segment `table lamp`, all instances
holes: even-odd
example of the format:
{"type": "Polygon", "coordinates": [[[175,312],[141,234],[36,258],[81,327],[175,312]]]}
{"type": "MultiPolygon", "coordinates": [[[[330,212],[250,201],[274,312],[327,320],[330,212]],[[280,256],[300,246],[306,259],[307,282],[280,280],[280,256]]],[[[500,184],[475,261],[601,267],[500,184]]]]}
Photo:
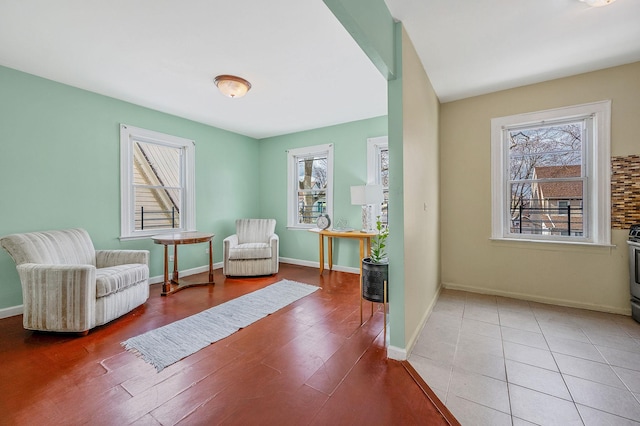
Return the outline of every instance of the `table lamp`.
{"type": "Polygon", "coordinates": [[[374,205],[382,203],[384,200],[383,189],[382,185],[363,185],[359,186],[351,186],[351,205],[362,205],[362,232],[372,233],[376,232],[376,221],[374,215],[374,205]]]}

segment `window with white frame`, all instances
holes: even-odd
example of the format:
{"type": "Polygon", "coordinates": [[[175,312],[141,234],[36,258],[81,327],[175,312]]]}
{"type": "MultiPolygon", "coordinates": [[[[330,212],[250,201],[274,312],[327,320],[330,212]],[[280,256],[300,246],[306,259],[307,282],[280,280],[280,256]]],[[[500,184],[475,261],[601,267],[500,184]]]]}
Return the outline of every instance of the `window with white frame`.
{"type": "Polygon", "coordinates": [[[331,219],[333,215],[332,204],[333,180],[333,144],[328,144],[288,150],[288,159],[288,227],[305,229],[315,227],[317,218],[321,214],[327,214],[331,219]]]}
{"type": "Polygon", "coordinates": [[[383,189],[384,201],[379,205],[375,207],[375,217],[380,216],[381,222],[387,224],[388,220],[389,181],[389,160],[388,137],[383,135],[383,137],[369,138],[367,141],[367,183],[382,185],[383,189]]]}
{"type": "Polygon", "coordinates": [[[492,239],[534,240],[609,245],[610,238],[610,100],[593,103],[492,119],[492,239]]]}
{"type": "Polygon", "coordinates": [[[121,239],[145,237],[166,232],[195,230],[195,143],[191,140],[131,126],[121,123],[120,133],[121,167],[121,239]]]}

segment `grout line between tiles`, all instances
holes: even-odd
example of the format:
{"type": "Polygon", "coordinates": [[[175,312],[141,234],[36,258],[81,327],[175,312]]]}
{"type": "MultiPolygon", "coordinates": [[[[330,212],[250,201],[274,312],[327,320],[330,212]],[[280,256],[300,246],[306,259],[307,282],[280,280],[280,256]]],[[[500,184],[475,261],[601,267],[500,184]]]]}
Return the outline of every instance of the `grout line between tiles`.
{"type": "MultiPolygon", "coordinates": [[[[579,312],[560,307],[550,307],[540,306],[536,309],[529,301],[526,305],[519,303],[522,307],[522,311],[531,313],[536,325],[539,329],[546,347],[530,346],[531,348],[543,351],[550,354],[557,372],[561,378],[571,400],[560,398],[572,404],[576,410],[583,424],[588,423],[590,419],[578,410],[578,405],[605,412],[594,407],[576,403],[574,394],[568,386],[566,376],[574,376],[561,372],[557,356],[562,353],[552,351],[549,339],[560,332],[558,338],[576,341],[592,345],[604,361],[599,363],[606,365],[614,371],[616,378],[622,382],[625,390],[640,404],[640,393],[634,394],[629,386],[616,371],[599,346],[610,347],[606,345],[597,345],[590,334],[586,332],[584,327],[597,327],[597,321],[611,321],[604,316],[595,318],[591,322],[590,317],[581,316],[579,312]],[[568,330],[564,327],[571,327],[587,336],[585,341],[562,337],[563,330],[568,330]],[[589,319],[589,323],[580,320],[582,319],[589,319]],[[555,324],[560,327],[554,328],[555,324]]],[[[505,379],[509,401],[509,412],[513,410],[511,398],[510,378],[506,365],[506,358],[504,327],[513,328],[517,330],[531,331],[525,328],[513,327],[503,324],[503,316],[509,316],[509,311],[518,312],[518,306],[504,304],[504,309],[499,309],[498,300],[495,296],[491,299],[483,298],[472,299],[467,291],[463,300],[461,319],[459,324],[454,353],[454,361],[449,368],[449,374],[445,394],[447,401],[451,397],[450,393],[456,357],[460,354],[462,327],[466,314],[472,306],[484,307],[492,301],[496,307],[502,351],[505,379]]],[[[580,379],[622,390],[622,387],[617,387],[604,384],[592,379],[580,378],[580,379]]],[[[564,356],[582,359],[595,362],[599,361],[570,354],[561,354],[564,356]]],[[[465,398],[457,397],[463,400],[486,407],[486,405],[465,398]]],[[[625,329],[626,337],[633,338],[630,332],[625,329]]],[[[533,391],[552,396],[557,396],[533,389],[533,391]]],[[[607,330],[604,323],[602,330],[607,330]]],[[[516,418],[511,412],[512,420],[516,418]]],[[[487,322],[481,320],[475,319],[476,321],[487,322]]],[[[630,350],[626,352],[635,352],[630,350]]],[[[524,346],[528,345],[520,343],[524,346]]]]}

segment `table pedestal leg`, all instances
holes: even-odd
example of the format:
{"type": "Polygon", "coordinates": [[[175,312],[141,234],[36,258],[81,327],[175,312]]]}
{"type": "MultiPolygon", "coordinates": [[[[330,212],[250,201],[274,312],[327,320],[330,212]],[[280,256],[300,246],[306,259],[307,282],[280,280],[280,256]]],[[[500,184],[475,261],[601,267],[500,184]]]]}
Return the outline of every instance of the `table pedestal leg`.
{"type": "Polygon", "coordinates": [[[320,234],[319,237],[319,268],[320,274],[321,276],[324,270],[324,236],[320,234]]]}
{"type": "Polygon", "coordinates": [[[171,290],[170,289],[170,285],[168,267],[168,261],[169,263],[168,254],[168,245],[164,245],[164,272],[163,291],[163,295],[171,290]]]}
{"type": "MultiPolygon", "coordinates": [[[[370,238],[359,238],[360,259],[360,263],[359,267],[360,271],[360,323],[362,326],[363,320],[362,310],[363,280],[363,274],[362,261],[365,256],[365,239],[366,241],[366,258],[370,255],[370,238]]],[[[371,317],[373,314],[373,302],[371,305],[372,312],[371,310],[371,317]]]]}
{"type": "Polygon", "coordinates": [[[363,306],[363,299],[362,295],[363,287],[362,268],[361,270],[360,273],[360,292],[359,296],[360,300],[360,323],[362,326],[363,320],[362,308],[363,306]]]}
{"type": "Polygon", "coordinates": [[[174,261],[173,276],[172,281],[174,282],[178,282],[179,278],[178,263],[178,244],[174,244],[174,261]]]}
{"type": "Polygon", "coordinates": [[[160,235],[152,237],[155,243],[164,245],[164,277],[161,296],[167,296],[183,289],[195,286],[214,284],[213,257],[213,252],[212,239],[215,234],[209,234],[193,232],[186,232],[184,233],[178,233],[166,236],[160,235]],[[209,269],[208,280],[205,282],[200,281],[196,282],[194,278],[188,279],[183,282],[180,281],[178,245],[185,244],[195,244],[198,243],[209,243],[207,251],[209,255],[209,269]],[[169,254],[169,246],[173,245],[173,256],[171,260],[169,254]],[[169,262],[173,260],[173,266],[171,275],[170,276],[169,262]]]}
{"type": "Polygon", "coordinates": [[[362,261],[364,258],[364,240],[360,238],[359,243],[360,255],[359,259],[360,263],[359,268],[360,266],[360,274],[362,277],[362,261]]]}
{"type": "Polygon", "coordinates": [[[383,283],[384,284],[383,291],[383,306],[384,318],[383,316],[384,324],[384,334],[385,346],[386,344],[386,327],[387,319],[386,321],[387,303],[387,294],[388,290],[387,286],[387,282],[385,279],[383,283]]]}
{"type": "Polygon", "coordinates": [[[209,244],[209,282],[212,283],[213,283],[213,257],[212,242],[210,239],[209,244]]]}

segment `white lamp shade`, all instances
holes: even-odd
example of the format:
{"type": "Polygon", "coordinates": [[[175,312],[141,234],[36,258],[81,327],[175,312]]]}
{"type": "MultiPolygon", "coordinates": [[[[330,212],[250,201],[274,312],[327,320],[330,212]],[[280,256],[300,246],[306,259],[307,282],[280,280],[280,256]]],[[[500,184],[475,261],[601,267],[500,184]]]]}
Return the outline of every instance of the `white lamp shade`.
{"type": "Polygon", "coordinates": [[[351,186],[351,205],[365,205],[378,204],[384,201],[383,189],[382,185],[363,185],[359,186],[351,186]]]}

